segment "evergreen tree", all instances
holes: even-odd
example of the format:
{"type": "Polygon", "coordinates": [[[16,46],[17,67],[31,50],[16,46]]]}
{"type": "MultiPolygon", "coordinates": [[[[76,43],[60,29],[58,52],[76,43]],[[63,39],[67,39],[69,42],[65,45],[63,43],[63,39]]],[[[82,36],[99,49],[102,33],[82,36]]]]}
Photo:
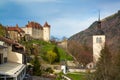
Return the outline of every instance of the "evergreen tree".
{"type": "Polygon", "coordinates": [[[33,75],[40,76],[41,74],[40,66],[41,67],[39,60],[37,56],[35,56],[33,64],[33,75]]]}
{"type": "Polygon", "coordinates": [[[57,46],[55,46],[53,52],[55,52],[57,55],[55,61],[58,62],[60,61],[60,54],[58,50],[57,46]]]}
{"type": "Polygon", "coordinates": [[[111,54],[106,46],[105,45],[104,49],[101,50],[101,54],[98,62],[96,66],[95,78],[94,76],[95,79],[93,80],[114,80],[112,78],[111,67],[112,61],[111,60],[111,56],[112,58],[111,54]]]}

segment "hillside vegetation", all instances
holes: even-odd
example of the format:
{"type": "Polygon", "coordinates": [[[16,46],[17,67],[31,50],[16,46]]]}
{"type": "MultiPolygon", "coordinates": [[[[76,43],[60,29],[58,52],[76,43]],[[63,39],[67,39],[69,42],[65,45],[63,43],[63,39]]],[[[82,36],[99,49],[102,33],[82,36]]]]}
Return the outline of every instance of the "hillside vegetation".
{"type": "Polygon", "coordinates": [[[1,24],[0,25],[0,36],[5,36],[6,35],[6,31],[4,26],[1,24]]]}
{"type": "Polygon", "coordinates": [[[68,55],[66,51],[59,47],[54,44],[40,40],[30,40],[32,41],[22,42],[23,45],[25,45],[27,50],[28,54],[33,55],[37,55],[43,58],[43,60],[47,61],[48,57],[46,57],[47,53],[51,52],[51,51],[56,53],[58,55],[57,60],[59,57],[59,61],[56,62],[59,62],[63,60],[73,60],[73,59],[69,54],[68,55]],[[56,48],[56,52],[55,50],[56,48]]]}

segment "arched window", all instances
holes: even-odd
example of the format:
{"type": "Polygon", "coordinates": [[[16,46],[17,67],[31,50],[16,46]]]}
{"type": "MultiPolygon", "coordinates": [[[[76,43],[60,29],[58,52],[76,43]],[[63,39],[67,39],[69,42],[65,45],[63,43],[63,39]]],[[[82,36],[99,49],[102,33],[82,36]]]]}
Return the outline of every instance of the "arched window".
{"type": "Polygon", "coordinates": [[[96,39],[96,43],[102,43],[102,38],[101,37],[97,37],[96,39]]]}
{"type": "Polygon", "coordinates": [[[99,38],[97,36],[96,41],[96,43],[99,43],[99,38]]]}
{"type": "Polygon", "coordinates": [[[99,41],[99,43],[102,43],[102,38],[100,36],[99,41]]]}

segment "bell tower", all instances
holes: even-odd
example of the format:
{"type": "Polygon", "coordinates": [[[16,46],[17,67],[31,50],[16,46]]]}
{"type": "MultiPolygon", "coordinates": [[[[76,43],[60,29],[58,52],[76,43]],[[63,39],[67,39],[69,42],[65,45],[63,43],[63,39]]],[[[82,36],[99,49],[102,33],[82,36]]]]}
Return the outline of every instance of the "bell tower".
{"type": "Polygon", "coordinates": [[[104,47],[105,43],[105,35],[101,28],[100,14],[100,11],[99,13],[99,17],[97,23],[97,27],[96,32],[93,36],[93,61],[96,65],[96,63],[99,59],[101,51],[104,47]]]}

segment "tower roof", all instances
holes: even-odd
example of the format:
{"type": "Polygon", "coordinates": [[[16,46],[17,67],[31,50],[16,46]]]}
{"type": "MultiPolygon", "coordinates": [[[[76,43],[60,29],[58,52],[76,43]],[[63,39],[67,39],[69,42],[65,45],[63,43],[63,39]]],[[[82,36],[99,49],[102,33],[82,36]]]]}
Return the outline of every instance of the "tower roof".
{"type": "Polygon", "coordinates": [[[104,35],[104,31],[102,30],[97,30],[95,35],[104,35]]]}
{"type": "Polygon", "coordinates": [[[20,33],[21,32],[25,33],[24,32],[21,28],[20,29],[17,23],[15,27],[7,27],[7,31],[16,31],[20,33]]]}
{"type": "Polygon", "coordinates": [[[97,26],[96,35],[104,35],[104,31],[101,29],[101,25],[100,14],[100,10],[99,13],[99,17],[97,22],[97,26]]]}
{"type": "Polygon", "coordinates": [[[30,23],[28,20],[28,25],[27,23],[26,27],[31,28],[33,28],[42,29],[42,27],[39,23],[31,21],[30,23]]]}
{"type": "Polygon", "coordinates": [[[46,21],[43,27],[50,27],[50,26],[46,21]]]}

